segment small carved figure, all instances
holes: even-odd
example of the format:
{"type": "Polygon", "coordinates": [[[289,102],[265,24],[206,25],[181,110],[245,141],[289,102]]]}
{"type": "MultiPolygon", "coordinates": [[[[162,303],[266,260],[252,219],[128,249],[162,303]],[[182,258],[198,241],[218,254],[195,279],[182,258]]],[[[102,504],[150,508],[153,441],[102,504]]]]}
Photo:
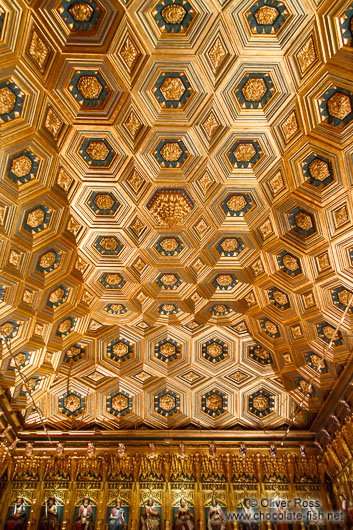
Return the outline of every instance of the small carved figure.
{"type": "Polygon", "coordinates": [[[27,519],[24,501],[24,498],[18,497],[13,507],[11,508],[6,525],[5,526],[5,530],[25,530],[27,525],[27,519]]]}
{"type": "Polygon", "coordinates": [[[41,524],[40,526],[41,530],[58,530],[58,511],[55,499],[54,497],[49,497],[45,504],[45,510],[44,514],[41,519],[41,524]]]}
{"type": "Polygon", "coordinates": [[[75,530],[92,530],[93,526],[93,511],[90,505],[90,497],[85,497],[82,502],[82,504],[78,510],[76,519],[75,530]]]}
{"type": "Polygon", "coordinates": [[[194,518],[193,514],[188,507],[186,501],[182,498],[180,501],[180,506],[177,512],[174,526],[174,530],[194,530],[194,518]]]}
{"type": "Polygon", "coordinates": [[[141,518],[142,530],[160,530],[160,513],[154,505],[154,502],[151,496],[147,501],[146,505],[142,511],[141,518]]]}
{"type": "Polygon", "coordinates": [[[125,519],[124,511],[121,506],[121,501],[117,500],[114,507],[112,509],[109,516],[109,530],[122,530],[124,529],[125,519]]]}
{"type": "Polygon", "coordinates": [[[244,443],[241,443],[239,450],[241,456],[244,457],[245,457],[247,453],[247,449],[244,443]]]}
{"type": "Polygon", "coordinates": [[[213,495],[210,508],[208,514],[207,526],[207,530],[225,530],[226,526],[226,519],[224,514],[216,499],[215,495],[213,495]]]}
{"type": "Polygon", "coordinates": [[[270,447],[269,451],[271,456],[276,457],[277,455],[277,449],[274,444],[271,444],[270,447]]]}
{"type": "Polygon", "coordinates": [[[64,450],[64,447],[63,446],[59,441],[56,446],[56,448],[55,452],[57,456],[61,456],[63,454],[64,450]]]}
{"type": "Polygon", "coordinates": [[[209,446],[209,452],[210,456],[214,457],[216,454],[216,446],[212,441],[209,446]]]}
{"type": "Polygon", "coordinates": [[[243,526],[243,530],[257,530],[258,526],[255,521],[254,518],[254,510],[251,506],[251,504],[249,498],[247,498],[242,501],[242,511],[244,512],[245,516],[244,520],[247,521],[241,526],[243,526]]]}
{"type": "Polygon", "coordinates": [[[126,448],[124,444],[123,443],[119,443],[118,446],[118,451],[117,451],[119,456],[122,457],[124,455],[126,448]]]}
{"type": "Polygon", "coordinates": [[[86,451],[88,456],[92,456],[93,455],[95,451],[95,447],[92,443],[88,443],[88,446],[86,451]]]}
{"type": "Polygon", "coordinates": [[[185,456],[185,445],[181,442],[178,447],[178,451],[180,456],[185,456]]]}

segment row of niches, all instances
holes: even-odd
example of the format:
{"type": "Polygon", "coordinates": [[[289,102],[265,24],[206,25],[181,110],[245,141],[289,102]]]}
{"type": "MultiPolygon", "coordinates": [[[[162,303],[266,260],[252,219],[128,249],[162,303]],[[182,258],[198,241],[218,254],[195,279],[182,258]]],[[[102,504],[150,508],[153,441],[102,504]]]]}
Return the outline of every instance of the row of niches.
{"type": "MultiPolygon", "coordinates": [[[[201,491],[197,491],[191,484],[172,484],[169,501],[163,485],[150,483],[148,490],[145,483],[140,485],[139,496],[125,484],[112,483],[112,487],[121,487],[116,491],[109,491],[106,502],[101,505],[97,482],[92,482],[90,489],[79,489],[75,499],[71,502],[67,500],[70,496],[69,492],[62,487],[67,485],[61,483],[62,489],[50,490],[45,488],[43,503],[26,490],[20,492],[20,496],[14,497],[19,492],[15,488],[12,492],[12,502],[8,509],[5,530],[11,530],[16,520],[18,530],[26,530],[28,522],[33,524],[38,516],[40,530],[47,530],[53,527],[60,529],[72,524],[76,530],[100,528],[104,525],[111,530],[138,529],[144,530],[153,527],[154,530],[168,529],[181,530],[185,528],[192,530],[196,528],[214,530],[224,530],[232,524],[229,519],[229,512],[236,513],[240,519],[250,514],[254,517],[259,517],[260,510],[250,506],[260,506],[260,496],[255,485],[251,484],[246,493],[239,488],[235,491],[234,499],[231,499],[223,484],[217,484],[211,491],[212,484],[206,485],[201,491]]],[[[267,515],[269,521],[286,512],[282,508],[275,508],[276,503],[290,503],[290,492],[288,486],[283,490],[283,483],[273,484],[281,488],[281,493],[274,492],[269,483],[266,487],[264,499],[273,506],[261,512],[267,515]]],[[[297,511],[304,517],[307,511],[307,507],[312,500],[309,494],[303,495],[298,486],[304,507],[297,511]]],[[[316,502],[320,505],[325,500],[319,489],[319,485],[315,485],[316,502]]],[[[254,530],[260,529],[260,524],[255,522],[251,524],[254,530]]],[[[275,523],[268,523],[266,527],[276,529],[275,523]]]]}
{"type": "MultiPolygon", "coordinates": [[[[251,457],[237,457],[228,452],[220,457],[209,457],[199,454],[179,456],[165,452],[163,456],[146,457],[137,452],[127,457],[122,456],[74,458],[63,456],[51,460],[48,466],[46,459],[14,457],[15,464],[9,474],[11,481],[6,486],[8,494],[2,496],[2,507],[10,523],[16,514],[20,516],[21,530],[25,528],[29,518],[32,527],[42,522],[44,529],[48,530],[48,517],[51,523],[61,523],[63,529],[75,521],[77,530],[83,528],[83,515],[89,522],[89,528],[109,524],[110,530],[129,528],[149,528],[148,524],[153,520],[155,529],[170,528],[172,523],[175,530],[181,530],[183,516],[187,510],[190,528],[226,529],[228,512],[245,510],[244,500],[247,496],[254,501],[266,498],[274,503],[275,499],[289,499],[294,492],[300,492],[303,499],[317,498],[326,505],[327,500],[321,494],[320,483],[323,477],[321,458],[294,455],[290,454],[269,457],[259,453],[251,457]],[[308,488],[303,496],[303,485],[308,488]],[[41,467],[41,479],[38,475],[41,467]]],[[[269,501],[265,512],[271,512],[269,501]]]]}

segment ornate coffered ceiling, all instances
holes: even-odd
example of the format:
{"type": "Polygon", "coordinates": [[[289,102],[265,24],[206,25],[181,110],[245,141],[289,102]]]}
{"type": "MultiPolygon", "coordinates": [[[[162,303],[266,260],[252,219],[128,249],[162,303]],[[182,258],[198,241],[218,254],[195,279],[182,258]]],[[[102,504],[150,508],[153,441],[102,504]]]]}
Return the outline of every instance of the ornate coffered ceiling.
{"type": "Polygon", "coordinates": [[[287,425],[296,402],[305,405],[294,421],[295,428],[308,428],[338,379],[350,355],[353,306],[349,310],[329,350],[328,346],[349,302],[353,273],[352,209],[353,150],[353,79],[351,68],[353,46],[353,5],[348,1],[249,0],[245,1],[197,0],[130,1],[88,0],[0,0],[0,51],[3,66],[0,81],[0,118],[2,139],[0,197],[1,252],[0,301],[2,344],[1,383],[11,407],[31,430],[40,424],[29,390],[49,425],[67,429],[96,424],[103,429],[146,427],[150,428],[275,429],[287,425]]]}

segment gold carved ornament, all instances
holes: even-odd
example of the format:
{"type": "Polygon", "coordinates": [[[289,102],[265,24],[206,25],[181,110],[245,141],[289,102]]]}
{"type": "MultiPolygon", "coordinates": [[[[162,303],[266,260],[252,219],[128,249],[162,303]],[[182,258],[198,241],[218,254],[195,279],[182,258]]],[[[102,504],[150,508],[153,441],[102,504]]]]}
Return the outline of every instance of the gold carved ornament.
{"type": "Polygon", "coordinates": [[[282,128],[285,136],[285,138],[287,141],[291,139],[298,130],[299,129],[297,120],[295,112],[293,111],[282,124],[282,128]]]}
{"type": "Polygon", "coordinates": [[[162,9],[161,13],[164,20],[167,24],[181,24],[186,14],[186,12],[183,6],[179,4],[170,4],[162,9]]]}
{"type": "MultiPolygon", "coordinates": [[[[133,140],[134,139],[135,139],[142,125],[142,124],[137,117],[135,113],[131,110],[127,118],[124,122],[124,125],[128,131],[133,140]]],[[[135,174],[142,180],[137,173],[135,174]]]]}
{"type": "Polygon", "coordinates": [[[227,202],[227,207],[232,211],[241,211],[247,204],[247,202],[244,196],[242,195],[233,194],[227,202]]]}
{"type": "Polygon", "coordinates": [[[35,31],[33,31],[32,38],[28,49],[28,53],[41,70],[44,66],[49,53],[49,49],[35,31]]]}
{"type": "Polygon", "coordinates": [[[160,151],[160,154],[165,161],[177,161],[183,153],[183,152],[178,142],[168,142],[163,145],[163,146],[160,151]]]}
{"type": "Polygon", "coordinates": [[[280,171],[270,179],[269,183],[273,193],[274,194],[276,195],[278,193],[284,188],[284,184],[282,175],[280,171]]]}
{"type": "Polygon", "coordinates": [[[278,333],[278,327],[272,322],[268,320],[265,323],[265,327],[268,332],[275,335],[276,334],[278,333]]]}
{"type": "Polygon", "coordinates": [[[102,91],[103,87],[99,80],[98,80],[96,76],[90,75],[82,75],[79,79],[77,85],[78,90],[84,98],[89,99],[97,99],[102,91]]]}
{"type": "Polygon", "coordinates": [[[217,358],[218,356],[222,355],[223,351],[223,349],[221,345],[217,343],[212,343],[206,347],[206,350],[207,354],[213,358],[217,358]]]}
{"type": "Polygon", "coordinates": [[[114,311],[122,311],[124,309],[124,305],[120,304],[110,304],[110,308],[114,311]]]}
{"type": "Polygon", "coordinates": [[[136,217],[132,224],[130,226],[131,228],[135,233],[138,236],[142,233],[145,227],[145,226],[141,220],[137,217],[136,217]]]}
{"type": "Polygon", "coordinates": [[[19,353],[14,356],[14,360],[12,357],[10,361],[10,366],[14,367],[19,366],[21,366],[26,360],[26,354],[22,353],[19,353]]]}
{"type": "Polygon", "coordinates": [[[73,346],[67,350],[65,354],[66,357],[71,358],[72,358],[77,355],[81,352],[81,349],[77,347],[73,346]]]}
{"type": "Polygon", "coordinates": [[[185,91],[185,87],[181,79],[177,77],[165,77],[160,88],[160,92],[164,95],[165,100],[169,101],[173,100],[175,101],[179,101],[185,91]]]}
{"type": "Polygon", "coordinates": [[[352,112],[350,97],[346,94],[340,92],[336,92],[327,102],[328,111],[330,115],[341,120],[342,120],[352,112]]]}
{"type": "Polygon", "coordinates": [[[282,292],[278,290],[277,290],[272,293],[272,294],[275,301],[281,305],[285,305],[288,303],[288,299],[287,295],[282,292]]]}
{"type": "Polygon", "coordinates": [[[329,166],[327,162],[318,158],[315,158],[311,163],[310,161],[308,168],[311,176],[317,180],[321,181],[321,182],[325,180],[326,178],[330,176],[330,171],[329,166]]]}
{"type": "Polygon", "coordinates": [[[105,250],[109,251],[110,250],[115,250],[119,244],[119,242],[113,237],[103,237],[99,243],[101,247],[105,250]]]}
{"type": "Polygon", "coordinates": [[[60,323],[58,327],[58,331],[61,333],[65,333],[65,332],[69,331],[72,325],[72,321],[70,319],[66,319],[60,323]]]}
{"type": "Polygon", "coordinates": [[[49,251],[41,256],[39,261],[39,265],[43,268],[47,268],[51,266],[52,266],[56,259],[56,254],[53,252],[49,251]]]}
{"type": "Polygon", "coordinates": [[[228,252],[234,252],[239,247],[239,243],[237,239],[233,238],[225,238],[220,245],[223,251],[228,252]]]}
{"type": "Polygon", "coordinates": [[[15,94],[6,86],[3,86],[5,87],[0,88],[0,114],[4,114],[9,113],[14,109],[16,98],[15,94]]]}
{"type": "Polygon", "coordinates": [[[158,194],[148,208],[158,224],[162,226],[175,226],[182,225],[192,210],[192,207],[185,197],[183,193],[172,193],[167,191],[158,193],[158,194]]]}
{"type": "Polygon", "coordinates": [[[242,89],[243,95],[247,101],[260,101],[267,92],[267,86],[262,78],[252,78],[248,79],[242,89]]]}
{"type": "Polygon", "coordinates": [[[259,395],[254,397],[253,402],[253,407],[257,410],[262,411],[266,410],[269,406],[269,398],[261,394],[259,395]]]}
{"type": "Polygon", "coordinates": [[[275,7],[267,6],[266,5],[259,8],[259,9],[255,11],[254,16],[258,24],[263,25],[272,25],[275,20],[279,14],[278,10],[275,7]]]}
{"type": "Polygon", "coordinates": [[[131,72],[136,62],[136,61],[140,54],[139,50],[138,50],[133,41],[128,35],[119,53],[123,60],[128,70],[131,72]]]}
{"type": "Polygon", "coordinates": [[[310,358],[311,363],[317,368],[322,365],[322,358],[316,354],[312,354],[310,358]]]}
{"type": "Polygon", "coordinates": [[[112,398],[112,408],[120,412],[124,410],[128,407],[128,398],[124,395],[120,393],[118,394],[112,398]]]}
{"type": "Polygon", "coordinates": [[[211,111],[208,115],[204,122],[203,121],[202,125],[205,130],[208,137],[211,138],[215,131],[219,128],[220,124],[217,119],[214,113],[211,111]]]}
{"type": "Polygon", "coordinates": [[[346,289],[339,291],[337,294],[339,301],[342,305],[347,306],[349,302],[351,297],[351,293],[346,289]]]}
{"type": "Polygon", "coordinates": [[[310,215],[302,211],[301,211],[294,215],[295,222],[298,227],[305,231],[309,230],[313,227],[313,223],[310,215]]]}
{"type": "Polygon", "coordinates": [[[81,3],[76,3],[70,6],[68,10],[74,19],[75,20],[81,22],[85,22],[89,21],[93,13],[93,10],[91,6],[84,2],[79,2],[81,3]]]}
{"type": "Polygon", "coordinates": [[[102,161],[106,159],[109,153],[109,150],[105,143],[101,141],[90,141],[89,144],[86,149],[87,154],[89,155],[92,160],[97,160],[102,161]]]}
{"type": "Polygon", "coordinates": [[[170,251],[174,251],[178,248],[179,244],[178,241],[174,238],[164,238],[160,244],[161,248],[165,251],[172,252],[170,251]]]}
{"type": "Polygon", "coordinates": [[[45,213],[42,209],[38,208],[28,213],[26,220],[26,222],[30,227],[35,228],[39,226],[43,223],[45,217],[45,213]]]}
{"type": "Polygon", "coordinates": [[[310,66],[314,63],[317,57],[315,47],[312,36],[306,41],[306,42],[301,49],[297,54],[297,59],[301,70],[303,74],[307,71],[310,66]]]}
{"type": "Polygon", "coordinates": [[[307,381],[305,380],[301,380],[300,383],[300,387],[303,393],[309,394],[310,393],[312,389],[312,385],[307,381]]]}
{"type": "Polygon", "coordinates": [[[255,156],[256,152],[256,151],[252,143],[244,143],[244,142],[239,144],[236,148],[233,153],[235,157],[238,162],[244,161],[245,162],[250,162],[251,159],[255,156]]]}
{"type": "Polygon", "coordinates": [[[167,312],[171,312],[174,311],[175,307],[173,304],[163,304],[162,306],[162,310],[167,312]]]}
{"type": "Polygon", "coordinates": [[[72,412],[74,412],[80,408],[81,404],[81,399],[77,396],[73,394],[70,394],[70,395],[66,397],[64,401],[64,405],[66,409],[72,412]]]}
{"type": "Polygon", "coordinates": [[[327,339],[333,339],[337,338],[337,336],[335,328],[330,325],[327,325],[322,328],[322,331],[324,335],[327,339]]]}
{"type": "Polygon", "coordinates": [[[211,61],[213,68],[217,73],[218,68],[219,69],[223,62],[227,54],[222,43],[221,39],[218,37],[214,42],[209,51],[208,50],[208,55],[211,61]]]}
{"type": "Polygon", "coordinates": [[[63,297],[65,293],[63,289],[62,288],[58,288],[56,289],[50,293],[48,300],[52,303],[56,303],[60,301],[63,297]]]}
{"type": "Polygon", "coordinates": [[[227,307],[223,304],[217,304],[213,306],[214,311],[218,313],[224,313],[227,309],[227,307]]]}
{"type": "Polygon", "coordinates": [[[231,275],[227,274],[225,274],[217,276],[216,280],[219,285],[224,286],[229,286],[233,281],[233,279],[231,275]]]}
{"type": "Polygon", "coordinates": [[[70,188],[72,182],[72,178],[65,172],[63,168],[60,168],[57,178],[57,184],[66,192],[68,192],[70,188]]]}
{"type": "Polygon", "coordinates": [[[208,396],[207,395],[206,402],[206,407],[214,412],[219,410],[222,407],[223,403],[223,398],[215,393],[208,396]]]}
{"type": "Polygon", "coordinates": [[[112,351],[117,357],[121,358],[128,354],[129,350],[129,349],[128,345],[122,342],[118,342],[112,346],[112,351]]]}
{"type": "Polygon", "coordinates": [[[15,158],[14,158],[11,163],[10,171],[16,175],[19,178],[23,177],[30,173],[32,166],[32,161],[27,156],[23,155],[20,156],[15,158]]]}
{"type": "Polygon", "coordinates": [[[47,130],[51,133],[54,138],[57,138],[63,124],[62,120],[59,117],[51,107],[49,107],[45,118],[44,125],[47,130]]]}
{"type": "Polygon", "coordinates": [[[160,353],[165,356],[168,357],[169,357],[175,354],[176,352],[176,346],[168,342],[166,342],[160,346],[160,353]]]}
{"type": "Polygon", "coordinates": [[[270,355],[269,352],[262,347],[261,347],[257,349],[256,348],[255,354],[262,359],[266,360],[269,359],[270,355]]]}
{"type": "Polygon", "coordinates": [[[14,329],[14,325],[10,322],[6,322],[0,326],[0,335],[3,335],[7,337],[12,333],[14,329]]]}
{"type": "Polygon", "coordinates": [[[295,271],[299,269],[299,264],[298,260],[294,257],[288,254],[287,254],[282,258],[283,264],[287,269],[294,272],[295,271]]]}
{"type": "Polygon", "coordinates": [[[137,194],[140,189],[145,181],[144,180],[135,169],[129,176],[127,180],[128,183],[136,194],[137,194]]]}
{"type": "Polygon", "coordinates": [[[160,407],[164,410],[167,411],[169,411],[175,408],[176,404],[175,398],[172,395],[168,394],[164,394],[164,395],[160,397],[159,402],[160,407]]]}
{"type": "Polygon", "coordinates": [[[108,194],[106,193],[101,193],[103,194],[98,194],[94,199],[94,204],[101,210],[110,210],[113,206],[115,203],[114,199],[108,194]]]}
{"type": "Polygon", "coordinates": [[[161,277],[160,281],[165,285],[170,286],[174,285],[177,281],[177,277],[173,274],[165,274],[161,277]]]}

